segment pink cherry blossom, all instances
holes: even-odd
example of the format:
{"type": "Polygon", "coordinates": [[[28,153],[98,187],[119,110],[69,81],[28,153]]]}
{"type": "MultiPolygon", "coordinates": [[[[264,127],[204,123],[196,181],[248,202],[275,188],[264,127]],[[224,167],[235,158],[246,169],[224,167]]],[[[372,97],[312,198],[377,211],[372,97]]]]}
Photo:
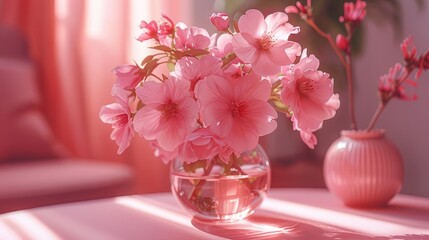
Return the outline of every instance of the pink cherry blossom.
{"type": "Polygon", "coordinates": [[[233,82],[229,81],[222,77],[212,75],[201,81],[197,84],[195,92],[200,105],[202,118],[215,134],[222,138],[225,138],[226,143],[230,146],[237,155],[246,150],[251,150],[256,147],[259,137],[270,133],[276,129],[277,123],[273,120],[277,117],[277,113],[271,105],[267,102],[271,92],[271,86],[269,82],[262,80],[255,74],[249,74],[233,82]]]}
{"type": "Polygon", "coordinates": [[[350,22],[356,24],[362,22],[366,15],[366,2],[361,0],[357,0],[355,3],[351,2],[345,2],[344,5],[344,15],[339,18],[339,21],[343,23],[344,22],[350,22]]]}
{"type": "Polygon", "coordinates": [[[214,26],[215,26],[218,31],[225,31],[228,29],[229,25],[229,18],[228,14],[222,12],[218,12],[216,13],[212,13],[211,17],[210,15],[210,20],[214,26]]]}
{"type": "Polygon", "coordinates": [[[209,128],[199,128],[186,137],[184,144],[179,147],[179,157],[188,163],[191,163],[203,159],[211,159],[221,152],[226,147],[226,143],[218,136],[212,132],[209,128]]]}
{"type": "Polygon", "coordinates": [[[296,2],[295,6],[291,5],[286,7],[284,10],[287,13],[291,13],[300,14],[303,16],[311,16],[312,1],[311,0],[307,0],[307,5],[305,6],[299,1],[296,2]]]}
{"type": "MultiPolygon", "coordinates": [[[[286,72],[282,82],[283,87],[281,94],[281,99],[285,104],[289,106],[289,110],[293,113],[292,119],[295,130],[304,131],[308,134],[321,128],[323,121],[333,117],[340,104],[338,95],[333,93],[333,79],[329,78],[329,74],[317,70],[319,66],[319,60],[313,55],[306,57],[303,53],[303,58],[294,66],[290,70],[286,72]]],[[[305,136],[305,137],[313,142],[312,138],[305,136]]]]}
{"type": "Polygon", "coordinates": [[[180,79],[190,81],[190,91],[193,92],[196,84],[199,80],[203,79],[208,76],[213,75],[222,75],[222,68],[221,70],[222,63],[221,59],[214,57],[210,55],[205,55],[200,59],[193,57],[184,57],[178,60],[175,66],[175,73],[176,77],[180,79]]]}
{"type": "Polygon", "coordinates": [[[115,141],[119,148],[117,152],[119,154],[121,154],[130,146],[131,140],[134,134],[133,129],[133,123],[130,118],[131,116],[130,110],[127,101],[118,97],[117,99],[118,102],[106,105],[102,107],[100,111],[99,116],[102,122],[109,124],[111,124],[113,129],[110,138],[115,141]]]}
{"type": "Polygon", "coordinates": [[[140,27],[143,31],[143,33],[136,39],[142,42],[151,39],[158,39],[158,26],[156,22],[156,21],[153,20],[148,23],[145,21],[141,21],[140,27]]]}
{"type": "Polygon", "coordinates": [[[378,89],[380,99],[382,104],[386,104],[390,99],[391,97],[395,97],[404,100],[416,100],[418,96],[414,94],[410,95],[406,94],[404,85],[400,83],[402,82],[407,83],[412,86],[416,86],[417,83],[407,78],[408,74],[407,69],[400,64],[396,62],[395,66],[389,69],[388,74],[383,75],[380,77],[378,89]]]}
{"type": "Polygon", "coordinates": [[[162,20],[159,22],[158,33],[159,36],[165,37],[173,33],[174,31],[175,24],[174,23],[169,17],[164,14],[162,14],[162,20]]]}
{"type": "Polygon", "coordinates": [[[119,85],[119,87],[120,87],[127,90],[131,90],[135,88],[138,85],[145,75],[144,71],[136,65],[135,65],[126,64],[115,67],[112,72],[116,75],[116,81],[119,85]]]}
{"type": "Polygon", "coordinates": [[[206,29],[193,26],[188,28],[185,24],[181,24],[176,27],[176,32],[175,45],[177,49],[187,50],[194,49],[205,49],[209,47],[211,43],[211,39],[206,29]]]}
{"type": "Polygon", "coordinates": [[[225,57],[228,54],[233,52],[232,41],[233,36],[229,34],[222,34],[217,38],[216,45],[211,51],[214,55],[215,56],[221,58],[225,57]]]}
{"type": "Polygon", "coordinates": [[[288,17],[283,11],[268,15],[265,19],[261,12],[255,9],[247,10],[245,15],[241,16],[238,22],[240,32],[234,35],[232,43],[235,53],[243,62],[250,63],[254,71],[260,75],[266,76],[276,74],[280,72],[281,66],[287,65],[293,63],[295,59],[301,52],[301,48],[298,43],[288,40],[290,34],[295,34],[299,32],[299,28],[287,23],[288,17]]]}
{"type": "Polygon", "coordinates": [[[134,129],[147,140],[157,140],[160,147],[167,151],[172,151],[184,141],[187,135],[194,130],[197,126],[198,111],[197,104],[190,94],[189,89],[190,83],[187,81],[179,80],[175,78],[168,78],[163,83],[151,81],[146,82],[135,90],[138,97],[144,105],[136,114],[134,118],[134,129]]]}
{"type": "Polygon", "coordinates": [[[408,64],[414,64],[416,61],[416,56],[417,50],[414,44],[414,40],[412,36],[407,36],[409,37],[406,37],[400,45],[400,46],[404,59],[407,63],[408,64]]]}

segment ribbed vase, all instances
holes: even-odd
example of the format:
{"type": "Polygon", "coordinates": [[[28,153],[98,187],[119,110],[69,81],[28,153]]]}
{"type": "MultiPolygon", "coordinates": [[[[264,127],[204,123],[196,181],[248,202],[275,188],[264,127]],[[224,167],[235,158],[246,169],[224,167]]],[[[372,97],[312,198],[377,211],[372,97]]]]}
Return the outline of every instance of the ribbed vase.
{"type": "Polygon", "coordinates": [[[329,191],[341,199],[345,205],[352,207],[379,207],[387,205],[390,200],[400,191],[403,181],[403,162],[400,152],[396,146],[385,137],[384,130],[362,131],[345,130],[341,132],[341,137],[331,145],[326,154],[324,164],[324,178],[329,191]]]}

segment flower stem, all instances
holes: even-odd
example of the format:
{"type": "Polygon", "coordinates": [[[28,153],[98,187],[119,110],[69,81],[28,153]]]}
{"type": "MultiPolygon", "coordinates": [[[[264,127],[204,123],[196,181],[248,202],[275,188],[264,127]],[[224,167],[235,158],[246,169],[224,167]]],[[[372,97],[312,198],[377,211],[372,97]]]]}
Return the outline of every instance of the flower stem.
{"type": "Polygon", "coordinates": [[[381,101],[376,111],[372,117],[372,118],[366,130],[368,131],[372,130],[375,125],[375,124],[379,118],[385,107],[385,103],[384,105],[381,101]]]}
{"type": "Polygon", "coordinates": [[[307,23],[321,36],[327,40],[330,44],[331,47],[334,51],[337,56],[344,67],[346,67],[346,60],[341,52],[341,51],[336,45],[336,44],[331,35],[323,31],[317,26],[312,18],[308,19],[307,18],[307,23]]]}
{"type": "MultiPolygon", "coordinates": [[[[200,179],[198,183],[193,190],[191,195],[190,200],[194,200],[198,197],[197,196],[201,190],[201,189],[206,181],[207,180],[201,179],[200,179]]],[[[208,176],[212,170],[212,169],[214,165],[214,161],[216,161],[216,159],[211,160],[213,161],[207,161],[209,162],[207,168],[204,169],[204,173],[203,176],[208,176]]]]}
{"type": "MultiPolygon", "coordinates": [[[[353,83],[351,63],[351,53],[347,53],[345,57],[337,46],[331,35],[321,30],[316,24],[312,18],[308,18],[307,22],[319,35],[323,37],[327,40],[342,64],[345,68],[346,72],[348,86],[349,102],[349,111],[351,123],[351,129],[356,130],[357,128],[357,123],[355,115],[355,107],[353,83]]],[[[350,42],[351,37],[351,33],[349,30],[349,36],[348,38],[350,42]]]]}
{"type": "Polygon", "coordinates": [[[406,74],[401,78],[398,80],[394,87],[395,88],[393,92],[391,92],[388,96],[383,99],[381,99],[380,103],[377,109],[373,115],[369,124],[366,130],[370,131],[371,130],[373,129],[381,114],[390,100],[396,96],[397,91],[405,81],[406,81],[413,70],[413,68],[409,68],[405,69],[407,70],[406,74]]]}
{"type": "Polygon", "coordinates": [[[349,104],[349,111],[351,122],[351,129],[356,130],[357,128],[357,124],[355,112],[355,105],[354,88],[352,72],[351,63],[351,55],[347,53],[346,60],[346,66],[345,64],[347,79],[348,86],[349,104]]]}

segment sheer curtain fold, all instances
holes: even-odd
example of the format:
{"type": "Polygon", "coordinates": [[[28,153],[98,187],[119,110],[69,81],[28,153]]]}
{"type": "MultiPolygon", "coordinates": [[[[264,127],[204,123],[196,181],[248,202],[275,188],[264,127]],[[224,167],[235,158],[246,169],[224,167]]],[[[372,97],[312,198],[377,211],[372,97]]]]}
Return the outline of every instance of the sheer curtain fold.
{"type": "Polygon", "coordinates": [[[114,101],[110,94],[114,78],[111,71],[115,66],[143,58],[144,45],[135,40],[139,33],[138,26],[141,20],[159,19],[163,12],[176,21],[183,21],[191,24],[192,18],[190,0],[175,1],[125,0],[48,0],[44,1],[34,0],[1,0],[0,5],[0,22],[21,29],[28,39],[32,57],[39,66],[40,74],[40,87],[43,98],[43,110],[58,140],[66,146],[74,156],[85,157],[98,160],[117,161],[127,162],[133,166],[136,172],[136,180],[138,191],[148,192],[165,191],[169,190],[168,167],[153,155],[153,151],[147,142],[137,137],[133,141],[132,146],[121,157],[116,154],[117,146],[109,138],[111,127],[100,122],[98,115],[101,106],[114,101]]]}

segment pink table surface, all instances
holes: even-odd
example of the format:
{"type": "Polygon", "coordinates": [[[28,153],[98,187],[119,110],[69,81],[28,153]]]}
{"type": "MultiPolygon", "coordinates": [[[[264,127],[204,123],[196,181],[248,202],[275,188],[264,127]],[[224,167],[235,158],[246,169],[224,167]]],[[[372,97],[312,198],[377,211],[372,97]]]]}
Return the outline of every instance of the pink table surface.
{"type": "Polygon", "coordinates": [[[119,239],[123,240],[146,239],[330,239],[429,239],[429,199],[403,195],[399,195],[394,198],[388,207],[375,209],[353,209],[345,207],[325,189],[271,189],[269,197],[255,214],[246,220],[232,224],[207,225],[194,220],[181,208],[170,193],[164,193],[128,196],[65,204],[12,212],[0,215],[0,240],[26,239],[48,240],[52,239],[107,240],[119,239]]]}

